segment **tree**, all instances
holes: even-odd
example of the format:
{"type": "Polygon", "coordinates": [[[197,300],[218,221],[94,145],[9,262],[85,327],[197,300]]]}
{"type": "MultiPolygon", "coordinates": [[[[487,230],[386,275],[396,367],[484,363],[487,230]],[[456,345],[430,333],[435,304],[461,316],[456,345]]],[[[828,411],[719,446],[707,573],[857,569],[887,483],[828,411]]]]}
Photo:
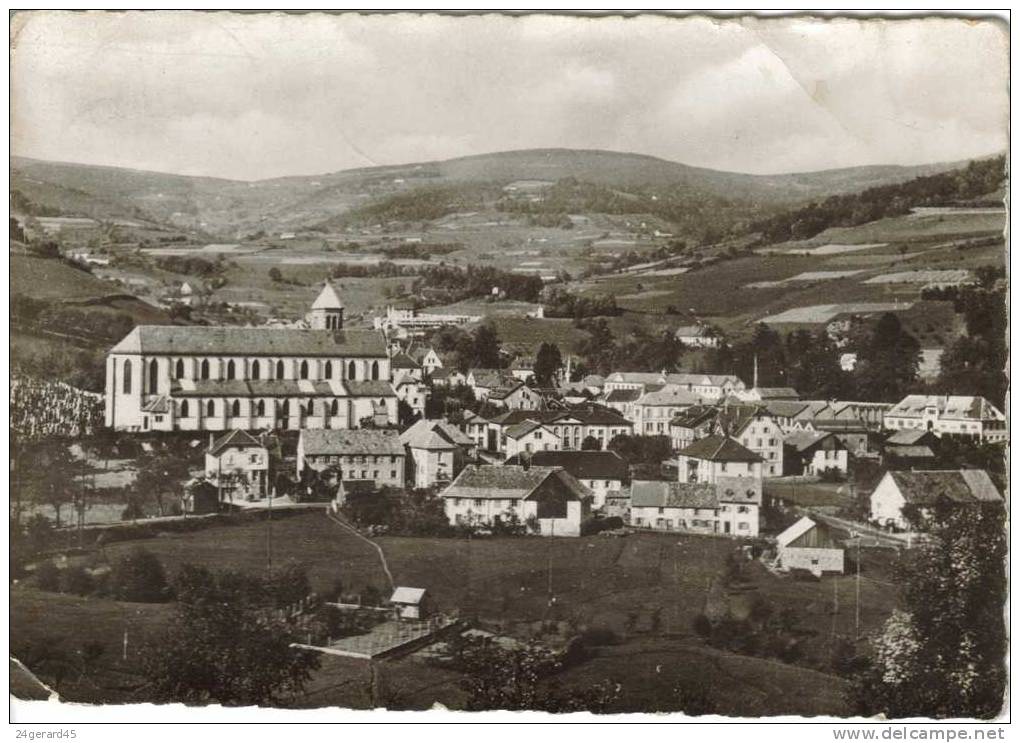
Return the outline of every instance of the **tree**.
{"type": "Polygon", "coordinates": [[[891,616],[876,643],[874,665],[858,677],[853,696],[859,711],[867,716],[882,713],[889,717],[973,718],[990,719],[1002,709],[1006,680],[1004,657],[1006,650],[1006,631],[1003,615],[1007,587],[1004,563],[1007,548],[1004,509],[999,502],[962,506],[942,497],[922,519],[930,540],[910,555],[901,570],[905,607],[891,616]]]}
{"type": "Polygon", "coordinates": [[[897,402],[910,391],[916,382],[920,353],[919,342],[903,329],[899,319],[892,313],[884,313],[870,334],[866,334],[867,342],[857,344],[858,362],[854,373],[857,392],[863,399],[888,402],[897,402]]]}
{"type": "Polygon", "coordinates": [[[155,498],[160,516],[167,514],[165,498],[168,494],[181,492],[181,485],[190,475],[187,461],[167,451],[159,451],[143,455],[139,460],[135,488],[139,493],[150,494],[155,498]]]}
{"type": "Polygon", "coordinates": [[[282,274],[279,268],[274,266],[269,269],[268,273],[269,279],[275,283],[281,282],[283,278],[282,274]]]}
{"type": "Polygon", "coordinates": [[[491,323],[486,322],[480,325],[474,332],[472,339],[472,366],[483,368],[499,368],[501,343],[497,332],[491,323]]]}
{"type": "Polygon", "coordinates": [[[600,440],[590,435],[582,439],[581,448],[582,451],[599,451],[602,447],[600,440]]]}
{"type": "Polygon", "coordinates": [[[157,700],[199,704],[218,703],[226,705],[272,705],[285,696],[300,693],[318,666],[318,655],[291,646],[297,639],[294,625],[277,617],[267,604],[266,592],[258,590],[258,581],[247,576],[229,571],[215,575],[202,568],[186,565],[175,584],[178,601],[176,612],[165,634],[145,651],[143,669],[157,700]]]}
{"type": "Polygon", "coordinates": [[[559,348],[556,344],[543,342],[539,347],[536,357],[533,371],[536,383],[542,387],[552,387],[556,377],[563,366],[563,362],[559,348]]]}
{"type": "Polygon", "coordinates": [[[113,563],[109,577],[109,589],[113,598],[124,601],[143,602],[162,602],[168,598],[168,586],[164,570],[158,558],[150,551],[141,547],[135,547],[126,554],[121,556],[113,563]]]}
{"type": "Polygon", "coordinates": [[[57,442],[40,448],[26,457],[26,466],[19,464],[21,475],[33,500],[51,507],[54,512],[56,527],[60,527],[62,508],[74,501],[76,492],[75,478],[81,473],[81,463],[72,456],[66,445],[57,442]]]}

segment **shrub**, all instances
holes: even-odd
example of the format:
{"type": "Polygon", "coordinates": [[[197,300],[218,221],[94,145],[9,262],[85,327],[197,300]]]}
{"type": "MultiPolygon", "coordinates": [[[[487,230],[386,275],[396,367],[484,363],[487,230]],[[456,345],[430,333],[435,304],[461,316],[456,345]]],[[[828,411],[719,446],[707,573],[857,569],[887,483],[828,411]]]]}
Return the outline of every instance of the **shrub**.
{"type": "Polygon", "coordinates": [[[90,574],[81,566],[73,566],[60,571],[59,586],[60,592],[73,594],[81,596],[89,595],[95,591],[95,582],[90,574]]]}
{"type": "Polygon", "coordinates": [[[46,560],[37,566],[34,572],[36,586],[41,590],[55,592],[59,590],[60,576],[61,571],[52,561],[46,560]]]}
{"type": "Polygon", "coordinates": [[[151,552],[138,546],[121,557],[113,564],[109,580],[109,589],[112,597],[119,600],[142,602],[161,602],[167,600],[169,592],[165,573],[159,559],[151,552]]]}
{"type": "Polygon", "coordinates": [[[622,640],[619,636],[613,629],[606,627],[591,627],[584,630],[579,637],[586,646],[593,647],[615,645],[619,644],[622,640]]]}

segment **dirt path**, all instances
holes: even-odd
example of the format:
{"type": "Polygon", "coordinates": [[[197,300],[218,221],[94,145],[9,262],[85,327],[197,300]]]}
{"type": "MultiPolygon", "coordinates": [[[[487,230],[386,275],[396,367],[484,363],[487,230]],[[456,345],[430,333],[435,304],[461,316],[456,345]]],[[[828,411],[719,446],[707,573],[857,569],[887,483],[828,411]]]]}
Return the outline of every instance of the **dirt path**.
{"type": "Polygon", "coordinates": [[[378,552],[383,570],[385,573],[389,582],[391,593],[396,587],[394,579],[389,567],[383,550],[378,544],[363,535],[356,529],[338,517],[334,514],[327,511],[326,515],[329,519],[361,540],[369,544],[378,552]]]}

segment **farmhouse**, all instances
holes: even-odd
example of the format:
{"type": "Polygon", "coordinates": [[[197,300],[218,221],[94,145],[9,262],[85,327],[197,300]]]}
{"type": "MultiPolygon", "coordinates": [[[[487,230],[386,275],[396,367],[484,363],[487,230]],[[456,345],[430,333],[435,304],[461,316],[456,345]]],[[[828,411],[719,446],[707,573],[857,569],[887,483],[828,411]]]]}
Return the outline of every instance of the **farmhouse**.
{"type": "Polygon", "coordinates": [[[334,473],[336,480],[379,488],[384,486],[399,487],[404,485],[405,451],[396,430],[303,430],[299,438],[297,452],[297,472],[300,477],[306,466],[320,472],[334,473]]]}
{"type": "Polygon", "coordinates": [[[525,455],[518,455],[507,459],[506,464],[524,464],[526,459],[532,466],[553,467],[562,467],[592,492],[594,507],[599,508],[603,507],[610,493],[620,493],[629,479],[629,467],[626,461],[613,451],[564,451],[547,450],[534,452],[529,458],[525,455]]]}
{"type": "Polygon", "coordinates": [[[817,523],[806,515],[777,536],[777,566],[783,570],[801,569],[809,571],[818,576],[825,572],[844,573],[844,550],[839,542],[835,540],[829,527],[823,523],[817,523]]]}
{"type": "Polygon", "coordinates": [[[516,382],[512,376],[506,370],[485,368],[474,368],[469,370],[465,381],[472,389],[477,400],[484,400],[495,390],[516,382]]]}
{"type": "Polygon", "coordinates": [[[882,463],[892,469],[908,469],[919,468],[930,469],[929,465],[935,462],[938,449],[938,438],[930,431],[919,429],[901,429],[892,433],[885,441],[882,446],[882,463]]]}
{"type": "Polygon", "coordinates": [[[631,484],[631,524],[638,527],[667,530],[754,537],[759,533],[759,516],[762,499],[761,479],[737,477],[724,477],[713,483],[703,482],[646,481],[636,480],[631,484]]]}
{"type": "Polygon", "coordinates": [[[714,483],[721,477],[746,477],[762,479],[762,458],[730,437],[715,434],[698,440],[679,452],[678,459],[679,481],[683,483],[714,483]]]}
{"type": "Polygon", "coordinates": [[[940,499],[965,507],[974,507],[986,503],[1002,501],[1002,497],[985,470],[934,470],[930,471],[888,471],[870,495],[870,519],[881,525],[905,530],[916,527],[904,510],[908,505],[922,516],[940,499]]]}
{"type": "Polygon", "coordinates": [[[752,452],[760,456],[762,460],[762,477],[780,476],[783,472],[783,433],[778,423],[764,407],[756,405],[724,405],[719,411],[716,422],[718,430],[735,439],[752,452]]]}
{"type": "Polygon", "coordinates": [[[514,378],[522,382],[526,382],[534,376],[534,357],[528,356],[520,356],[513,361],[510,367],[510,372],[514,378]]]}
{"type": "Polygon", "coordinates": [[[848,449],[835,433],[823,431],[800,431],[789,434],[783,441],[784,451],[784,475],[820,475],[828,471],[834,471],[846,476],[848,469],[848,449]]]}
{"type": "Polygon", "coordinates": [[[263,443],[244,431],[234,430],[213,441],[210,433],[210,444],[205,456],[205,477],[210,481],[220,486],[231,498],[235,493],[250,498],[264,498],[268,491],[270,459],[269,454],[263,443]]]}
{"type": "Polygon", "coordinates": [[[423,420],[418,421],[400,435],[400,440],[408,452],[407,462],[409,473],[408,481],[414,488],[426,488],[439,484],[449,483],[461,470],[466,462],[474,459],[475,451],[475,442],[457,427],[443,420],[423,420]]]}
{"type": "Polygon", "coordinates": [[[487,449],[491,451],[506,451],[506,435],[509,428],[527,420],[537,421],[549,427],[560,440],[559,449],[581,449],[586,439],[594,439],[602,450],[615,436],[632,433],[633,424],[612,410],[594,405],[565,410],[551,411],[531,411],[513,410],[495,417],[488,424],[489,430],[485,437],[487,449]]]}
{"type": "Polygon", "coordinates": [[[562,468],[506,465],[468,465],[442,494],[445,510],[451,524],[478,524],[491,526],[497,522],[515,518],[521,521],[533,523],[542,536],[580,536],[582,526],[590,517],[592,493],[562,468]]]}
{"type": "Polygon", "coordinates": [[[535,410],[541,407],[543,399],[541,395],[523,382],[515,380],[511,383],[491,390],[488,395],[487,400],[494,405],[512,410],[535,410]]]}
{"type": "Polygon", "coordinates": [[[884,427],[889,430],[916,429],[932,431],[937,435],[962,436],[992,443],[1003,442],[1007,440],[1006,420],[1004,414],[984,397],[968,396],[908,395],[885,414],[884,427]]]}
{"type": "Polygon", "coordinates": [[[717,412],[716,407],[696,405],[691,407],[677,415],[671,420],[669,426],[672,450],[678,451],[688,446],[696,440],[711,434],[715,428],[717,412]]]}
{"type": "Polygon", "coordinates": [[[466,375],[454,368],[436,368],[429,374],[429,380],[434,387],[454,387],[467,384],[467,380],[466,375]]]}
{"type": "Polygon", "coordinates": [[[430,345],[412,342],[406,351],[406,355],[419,365],[423,372],[427,376],[431,376],[438,370],[444,367],[442,359],[434,348],[430,345]]]}
{"type": "Polygon", "coordinates": [[[401,373],[405,377],[421,381],[423,375],[423,371],[420,364],[405,353],[399,352],[390,357],[390,366],[394,379],[401,373]]]}
{"type": "Polygon", "coordinates": [[[390,368],[384,338],[371,330],[343,330],[343,307],[333,287],[327,284],[311,307],[310,329],[269,327],[137,326],[107,353],[105,420],[107,426],[126,431],[206,431],[325,428],[358,428],[366,418],[377,424],[396,423],[397,401],[390,383],[390,368]]]}

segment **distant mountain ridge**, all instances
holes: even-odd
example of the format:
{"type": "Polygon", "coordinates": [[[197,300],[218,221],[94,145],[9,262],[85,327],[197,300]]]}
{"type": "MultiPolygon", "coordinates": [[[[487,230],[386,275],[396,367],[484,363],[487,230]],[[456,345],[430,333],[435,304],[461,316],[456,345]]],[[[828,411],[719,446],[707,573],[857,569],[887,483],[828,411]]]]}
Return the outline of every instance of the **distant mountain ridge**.
{"type": "Polygon", "coordinates": [[[32,203],[71,215],[111,218],[147,219],[176,227],[226,235],[262,227],[292,229],[321,223],[374,200],[424,186],[502,186],[517,180],[558,180],[569,178],[615,188],[663,188],[752,204],[790,205],[957,168],[962,163],[940,163],[918,166],[865,166],[795,174],[753,175],[701,168],[646,155],[599,150],[533,149],[480,154],[440,161],[360,168],[316,175],[278,177],[250,182],[210,177],[179,175],[108,166],[61,163],[18,157],[11,157],[11,188],[32,203]]]}

